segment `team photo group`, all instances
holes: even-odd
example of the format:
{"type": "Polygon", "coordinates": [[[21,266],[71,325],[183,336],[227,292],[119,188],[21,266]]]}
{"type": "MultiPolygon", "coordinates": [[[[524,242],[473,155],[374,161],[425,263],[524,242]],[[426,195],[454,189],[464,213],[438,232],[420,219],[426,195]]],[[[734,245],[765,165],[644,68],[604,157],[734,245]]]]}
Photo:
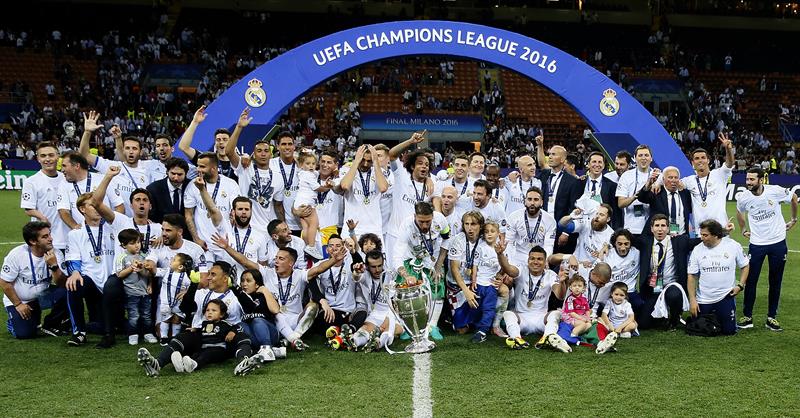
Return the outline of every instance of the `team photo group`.
{"type": "Polygon", "coordinates": [[[242,111],[232,130],[216,129],[212,151],[192,148],[194,134],[208,114],[201,106],[180,139],[157,135],[152,159],[142,159],[142,142],[90,111],[74,125],[83,127],[79,149],[61,154],[55,144],[39,141],[34,152],[42,169],[24,182],[20,207],[31,219],[22,228],[21,242],[6,255],[0,275],[10,335],[20,340],[43,336],[59,337],[72,347],[112,348],[123,333],[130,345],[139,346],[136,359],[148,376],[157,376],[169,367],[182,374],[235,358],[234,374],[247,375],[267,363],[310,348],[308,341],[322,339],[330,349],[367,352],[402,350],[407,340],[439,341],[445,338],[466,338],[476,344],[499,338],[511,349],[539,348],[567,353],[582,345],[602,354],[625,349],[620,339],[639,338],[640,330],[677,331],[703,336],[732,335],[755,326],[782,332],[777,313],[787,252],[786,236],[797,221],[797,197],[790,189],[769,184],[761,167],[746,169],[746,189],[736,196],[736,213],[728,213],[726,195],[735,160],[731,138],[721,133],[711,149],[694,149],[687,155],[694,172],[682,173],[674,166],[654,168],[651,148],[644,144],[608,158],[600,150],[587,153],[584,173],[576,173],[570,161],[575,152],[538,135],[531,139],[531,155],[518,156],[510,173],[479,152],[443,156],[428,147],[426,132],[409,133],[410,138],[392,147],[381,144],[357,144],[354,156],[347,159],[331,144],[302,145],[290,132],[281,132],[242,151],[238,140],[252,121],[249,108],[242,111]],[[394,301],[401,289],[426,288],[425,314],[411,326],[394,301]],[[768,267],[768,316],[753,317],[758,277],[768,267]],[[107,135],[114,138],[114,159],[101,157],[93,147],[107,135]],[[750,243],[746,249],[729,236],[741,233],[750,243]],[[782,204],[791,205],[791,220],[783,218],[782,204]],[[737,309],[736,296],[743,292],[743,306],[737,309]]]}

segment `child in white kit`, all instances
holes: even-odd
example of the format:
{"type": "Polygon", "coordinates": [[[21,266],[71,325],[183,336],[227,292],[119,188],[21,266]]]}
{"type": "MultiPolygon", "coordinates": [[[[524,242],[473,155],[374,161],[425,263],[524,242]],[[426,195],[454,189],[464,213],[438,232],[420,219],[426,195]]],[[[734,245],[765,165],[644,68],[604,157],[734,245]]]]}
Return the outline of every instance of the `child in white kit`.
{"type": "Polygon", "coordinates": [[[188,255],[184,253],[177,253],[172,259],[170,263],[170,272],[162,278],[162,282],[159,300],[160,300],[159,313],[161,343],[162,347],[168,344],[170,335],[174,337],[180,333],[181,329],[181,323],[185,315],[181,310],[179,306],[184,293],[188,288],[191,281],[190,275],[193,267],[193,259],[188,255]]]}
{"type": "Polygon", "coordinates": [[[638,326],[634,318],[634,313],[631,305],[627,298],[628,286],[622,282],[617,282],[612,285],[611,290],[611,295],[602,312],[601,321],[609,331],[618,333],[621,338],[630,338],[632,332],[636,330],[638,326]]]}
{"type": "Polygon", "coordinates": [[[293,204],[293,214],[301,219],[302,229],[302,237],[306,245],[304,252],[315,259],[321,260],[323,257],[320,251],[316,247],[316,236],[319,229],[319,219],[316,211],[316,207],[319,202],[317,193],[323,193],[330,190],[335,185],[329,180],[320,184],[318,172],[315,170],[317,161],[316,156],[312,153],[301,152],[297,158],[300,169],[298,174],[299,180],[299,186],[298,193],[293,204]],[[312,209],[307,216],[301,216],[303,205],[312,209]]]}

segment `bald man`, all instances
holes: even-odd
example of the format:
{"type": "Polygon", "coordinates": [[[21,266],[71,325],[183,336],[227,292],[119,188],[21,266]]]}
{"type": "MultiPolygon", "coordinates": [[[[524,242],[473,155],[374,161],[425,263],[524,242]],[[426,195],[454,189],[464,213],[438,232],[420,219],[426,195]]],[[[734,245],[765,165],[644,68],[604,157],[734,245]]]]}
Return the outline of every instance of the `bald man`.
{"type": "MultiPolygon", "coordinates": [[[[575,207],[575,202],[582,195],[581,185],[579,179],[564,170],[567,152],[563,146],[555,145],[549,149],[546,168],[544,162],[544,141],[542,136],[536,136],[538,164],[543,168],[539,173],[538,177],[542,184],[544,204],[542,209],[552,215],[556,219],[560,219],[572,212],[575,207]]],[[[570,239],[569,234],[559,227],[554,252],[559,253],[573,253],[576,238],[570,239]]]]}
{"type": "Polygon", "coordinates": [[[534,159],[530,155],[525,155],[518,158],[517,163],[517,174],[510,174],[505,184],[506,190],[508,191],[509,199],[506,205],[506,212],[510,214],[520,209],[525,208],[525,196],[528,190],[534,186],[541,189],[542,185],[541,181],[535,177],[536,173],[536,168],[534,159]]]}

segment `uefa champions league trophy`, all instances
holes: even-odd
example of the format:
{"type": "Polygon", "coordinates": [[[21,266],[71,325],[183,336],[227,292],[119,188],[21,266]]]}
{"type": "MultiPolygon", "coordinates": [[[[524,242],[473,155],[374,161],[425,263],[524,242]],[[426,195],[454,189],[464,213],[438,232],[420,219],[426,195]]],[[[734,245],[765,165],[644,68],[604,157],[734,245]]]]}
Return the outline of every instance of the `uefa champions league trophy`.
{"type": "Polygon", "coordinates": [[[411,343],[404,348],[406,353],[416,354],[428,352],[435,348],[435,343],[428,338],[428,321],[432,314],[433,305],[432,300],[432,291],[430,285],[431,271],[423,266],[422,258],[424,254],[416,254],[414,259],[406,260],[401,268],[405,270],[406,275],[416,278],[416,284],[408,285],[405,278],[398,274],[394,287],[388,289],[390,301],[389,306],[399,322],[411,337],[411,343]]]}

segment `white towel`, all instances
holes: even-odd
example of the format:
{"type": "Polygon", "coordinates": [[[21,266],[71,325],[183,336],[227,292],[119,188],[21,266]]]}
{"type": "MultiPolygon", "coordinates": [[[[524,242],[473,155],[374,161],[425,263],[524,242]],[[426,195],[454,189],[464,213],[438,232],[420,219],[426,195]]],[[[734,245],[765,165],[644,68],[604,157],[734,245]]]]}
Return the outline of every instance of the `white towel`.
{"type": "Polygon", "coordinates": [[[659,295],[654,307],[652,314],[652,318],[668,318],[669,314],[669,311],[664,299],[665,299],[666,290],[672,286],[676,286],[680,291],[682,295],[683,301],[683,312],[689,311],[689,302],[686,294],[683,288],[677,282],[673,282],[664,287],[662,291],[659,295]]]}

